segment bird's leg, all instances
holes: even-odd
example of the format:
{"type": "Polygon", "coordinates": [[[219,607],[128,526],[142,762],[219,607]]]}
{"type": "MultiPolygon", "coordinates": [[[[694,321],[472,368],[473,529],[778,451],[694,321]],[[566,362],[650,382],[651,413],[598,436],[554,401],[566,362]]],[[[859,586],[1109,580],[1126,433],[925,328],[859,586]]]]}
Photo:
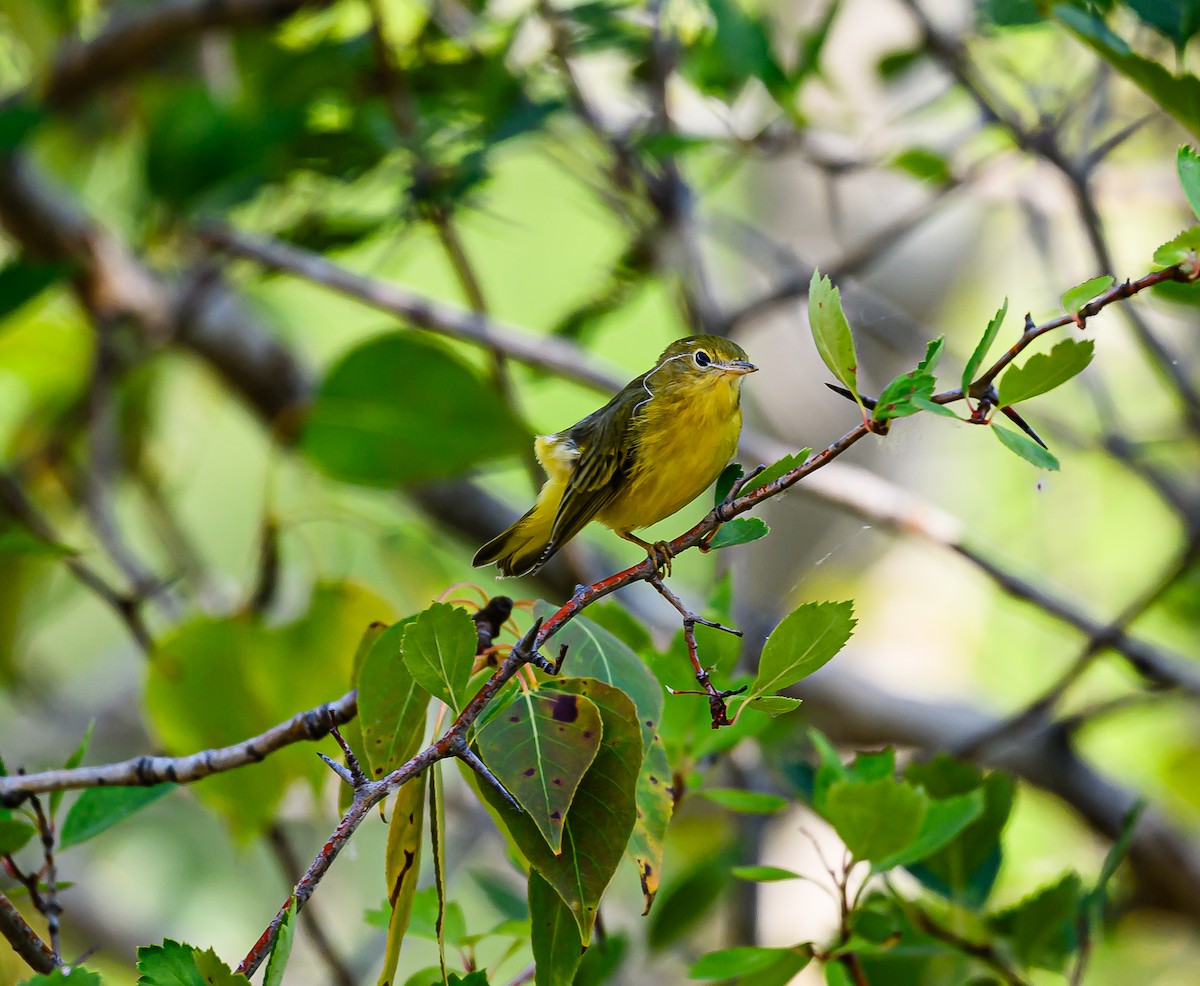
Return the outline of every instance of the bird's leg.
{"type": "Polygon", "coordinates": [[[660,575],[671,576],[671,563],[675,553],[668,542],[661,540],[652,544],[638,537],[630,532],[617,532],[619,536],[640,546],[646,551],[648,556],[654,563],[656,573],[660,575]]]}

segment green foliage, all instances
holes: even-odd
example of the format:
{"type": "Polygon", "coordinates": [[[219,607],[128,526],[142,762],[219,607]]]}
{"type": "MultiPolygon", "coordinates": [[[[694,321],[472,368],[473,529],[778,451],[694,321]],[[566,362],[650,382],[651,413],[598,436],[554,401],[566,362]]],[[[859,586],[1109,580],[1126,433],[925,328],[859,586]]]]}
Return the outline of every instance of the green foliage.
{"type": "Polygon", "coordinates": [[[770,531],[769,526],[759,518],[751,517],[738,517],[723,524],[712,539],[709,546],[713,549],[718,549],[752,542],[767,536],[770,531]]]}
{"type": "Polygon", "coordinates": [[[389,910],[384,965],[378,982],[379,986],[392,986],[401,949],[412,916],[419,872],[424,814],[423,810],[428,772],[400,786],[392,806],[392,814],[389,823],[385,855],[385,877],[389,910]]]}
{"type": "Polygon", "coordinates": [[[571,986],[583,956],[584,947],[580,935],[580,931],[572,913],[557,892],[534,871],[529,874],[529,906],[531,921],[531,941],[535,964],[535,986],[571,986]]]}
{"type": "Polygon", "coordinates": [[[1178,149],[1176,159],[1178,175],[1181,187],[1194,214],[1200,218],[1200,156],[1191,146],[1182,145],[1178,149]]]}
{"type": "MultiPolygon", "coordinates": [[[[163,637],[150,662],[146,687],[146,705],[150,720],[166,752],[176,756],[244,741],[306,709],[314,708],[347,690],[352,674],[355,651],[365,626],[389,615],[389,606],[370,592],[347,583],[318,585],[303,616],[288,625],[269,626],[249,613],[225,618],[203,617],[186,623],[163,637]]],[[[329,771],[310,751],[294,745],[277,752],[267,762],[212,776],[193,786],[194,793],[223,815],[237,837],[248,838],[269,823],[288,784],[300,776],[315,785],[323,783],[329,771]]]]}
{"type": "Polygon", "coordinates": [[[1088,302],[1109,290],[1115,281],[1114,277],[1110,275],[1101,275],[1090,279],[1070,289],[1062,295],[1061,302],[1064,310],[1071,314],[1078,314],[1081,308],[1088,302]]]}
{"type": "Polygon", "coordinates": [[[1053,454],[1023,434],[993,422],[989,428],[1003,446],[1036,467],[1050,471],[1058,471],[1061,465],[1053,454]]]}
{"type": "Polygon", "coordinates": [[[33,825],[11,816],[11,812],[6,809],[0,809],[0,856],[9,855],[15,853],[25,846],[36,834],[37,830],[33,825]]]}
{"type": "Polygon", "coordinates": [[[825,794],[823,811],[856,860],[873,862],[887,859],[915,842],[928,809],[927,800],[912,786],[889,777],[865,781],[836,781],[825,794]]]}
{"type": "MultiPolygon", "coordinates": [[[[431,694],[419,685],[403,656],[405,635],[419,617],[399,622],[374,637],[356,672],[354,680],[358,695],[358,717],[363,757],[362,766],[373,779],[379,779],[409,760],[418,750],[426,729],[426,714],[431,694]]],[[[414,638],[412,654],[418,650],[418,638],[414,638]]]]}
{"type": "Polygon", "coordinates": [[[1174,74],[1157,62],[1138,54],[1095,13],[1067,4],[1059,4],[1054,9],[1054,16],[1076,37],[1142,90],[1162,109],[1195,135],[1200,135],[1200,79],[1190,73],[1174,74]]]}
{"type": "Polygon", "coordinates": [[[554,852],[560,852],[564,823],[577,790],[601,745],[603,729],[600,712],[590,700],[581,695],[539,689],[520,692],[476,734],[476,742],[481,758],[532,819],[554,852]]]}
{"type": "Polygon", "coordinates": [[[1091,340],[1079,341],[1067,339],[1057,343],[1049,353],[1039,353],[1031,357],[1021,366],[1010,366],[1001,379],[999,388],[1000,404],[1004,406],[1016,404],[1051,391],[1081,372],[1090,364],[1094,354],[1094,344],[1091,340]]]}
{"type": "Polygon", "coordinates": [[[705,788],[698,792],[700,796],[729,810],[737,813],[758,814],[769,814],[781,811],[789,804],[785,798],[773,794],[729,788],[705,788]]]}
{"type": "Polygon", "coordinates": [[[46,113],[42,108],[25,99],[7,99],[0,107],[0,153],[7,153],[18,149],[34,132],[46,118],[46,113]]]}
{"type": "Polygon", "coordinates": [[[19,986],[100,986],[101,978],[99,974],[85,968],[81,965],[59,966],[47,974],[36,975],[22,981],[19,986]]]}
{"type": "Polygon", "coordinates": [[[832,373],[855,397],[861,406],[861,400],[858,395],[857,378],[858,361],[850,328],[842,307],[839,290],[833,286],[829,278],[815,270],[809,285],[808,304],[809,323],[818,352],[832,373]]]}
{"type": "Polygon", "coordinates": [[[638,870],[645,904],[643,915],[649,912],[659,889],[663,863],[665,838],[675,805],[675,785],[665,747],[661,739],[655,736],[646,748],[637,781],[636,800],[637,817],[626,851],[638,870]]]}
{"type": "Polygon", "coordinates": [[[812,453],[812,448],[805,448],[797,452],[786,455],[768,467],[761,473],[745,485],[742,491],[743,495],[767,485],[804,464],[812,453]]]}
{"type": "Polygon", "coordinates": [[[531,439],[496,392],[447,350],[405,333],[388,333],[359,344],[339,360],[324,377],[300,440],[301,448],[324,473],[348,483],[384,487],[458,475],[479,464],[521,452],[529,447],[531,439]]]}
{"type": "Polygon", "coordinates": [[[989,918],[989,927],[1007,938],[1014,953],[1022,965],[1060,971],[1077,944],[1076,925],[1081,904],[1082,886],[1079,875],[1071,873],[989,918]]]}
{"type": "Polygon", "coordinates": [[[0,320],[6,317],[53,286],[62,282],[72,272],[69,265],[36,263],[17,257],[0,266],[0,320]]]}
{"type": "Polygon", "coordinates": [[[65,849],[88,840],[107,830],[175,789],[176,785],[166,783],[147,787],[131,787],[91,788],[84,790],[68,812],[59,834],[59,849],[65,849]]]}
{"type": "Polygon", "coordinates": [[[263,986],[283,986],[284,973],[290,955],[296,928],[297,914],[297,902],[293,898],[285,913],[278,929],[264,973],[263,986]]]}
{"type": "Polygon", "coordinates": [[[404,665],[420,687],[445,703],[457,713],[469,696],[467,689],[478,644],[478,636],[475,624],[464,609],[444,603],[435,603],[405,627],[400,649],[404,665]]]}
{"type": "Polygon", "coordinates": [[[540,690],[589,699],[599,710],[603,725],[604,742],[578,788],[564,824],[561,853],[553,853],[536,823],[526,813],[517,814],[491,786],[477,787],[531,866],[551,885],[571,911],[583,942],[590,938],[599,902],[623,855],[636,821],[636,788],[642,760],[642,739],[635,706],[623,692],[594,678],[560,679],[542,686],[540,690]]]}
{"type": "Polygon", "coordinates": [[[896,155],[890,162],[892,167],[905,172],[919,179],[938,185],[948,182],[952,176],[949,164],[944,156],[929,148],[923,147],[912,147],[896,155]]]}
{"type": "Polygon", "coordinates": [[[1154,263],[1163,266],[1170,266],[1181,263],[1194,263],[1197,254],[1200,250],[1200,226],[1195,226],[1185,231],[1157,248],[1154,254],[1154,263]]]}
{"type": "Polygon", "coordinates": [[[1008,307],[1008,299],[1006,298],[994,316],[989,322],[983,335],[964,366],[961,382],[964,393],[969,393],[971,386],[999,332],[1008,307]]]}
{"type": "Polygon", "coordinates": [[[852,602],[807,603],[796,609],[773,630],[763,649],[756,676],[747,693],[747,699],[753,699],[792,685],[813,673],[829,661],[845,645],[855,625],[852,602]]]}
{"type": "Polygon", "coordinates": [[[923,409],[918,400],[928,405],[935,389],[936,383],[934,376],[929,372],[917,369],[900,375],[891,381],[882,392],[871,415],[876,422],[912,415],[923,409]]]}
{"type": "Polygon", "coordinates": [[[707,954],[690,967],[688,974],[691,979],[728,979],[752,975],[772,969],[790,956],[803,959],[802,963],[792,974],[801,970],[809,959],[795,949],[740,946],[725,949],[707,954]]]}
{"type": "Polygon", "coordinates": [[[203,951],[199,949],[167,938],[160,946],[140,946],[137,951],[138,986],[247,986],[248,981],[245,976],[235,974],[216,955],[212,949],[203,951]]]}

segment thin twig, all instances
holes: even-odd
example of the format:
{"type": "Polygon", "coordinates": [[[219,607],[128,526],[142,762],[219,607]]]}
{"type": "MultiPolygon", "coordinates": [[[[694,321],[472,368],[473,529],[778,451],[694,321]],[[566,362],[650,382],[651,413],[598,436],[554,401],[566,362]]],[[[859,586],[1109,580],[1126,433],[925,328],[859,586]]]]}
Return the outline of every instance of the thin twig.
{"type": "Polygon", "coordinates": [[[36,826],[42,846],[44,863],[43,876],[45,891],[37,900],[36,906],[46,919],[50,948],[56,964],[61,964],[60,918],[62,910],[58,898],[57,869],[54,850],[55,836],[54,825],[38,797],[34,796],[29,799],[36,821],[36,826]]]}
{"type": "Polygon", "coordinates": [[[297,742],[320,740],[335,727],[352,719],[357,711],[356,692],[351,691],[337,700],[299,714],[257,736],[234,745],[206,750],[183,757],[143,756],[113,764],[0,777],[0,805],[12,807],[36,793],[106,786],[150,786],[162,783],[187,783],[218,773],[261,761],[272,752],[297,742]]]}

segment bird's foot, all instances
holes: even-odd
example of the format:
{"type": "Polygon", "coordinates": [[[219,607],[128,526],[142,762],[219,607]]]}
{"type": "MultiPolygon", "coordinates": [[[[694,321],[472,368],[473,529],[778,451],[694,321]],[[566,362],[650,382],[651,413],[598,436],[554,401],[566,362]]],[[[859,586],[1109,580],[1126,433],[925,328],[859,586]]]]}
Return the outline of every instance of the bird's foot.
{"type": "Polygon", "coordinates": [[[670,577],[672,569],[672,560],[675,554],[669,542],[662,540],[646,545],[648,556],[654,562],[656,573],[659,577],[670,577]]]}

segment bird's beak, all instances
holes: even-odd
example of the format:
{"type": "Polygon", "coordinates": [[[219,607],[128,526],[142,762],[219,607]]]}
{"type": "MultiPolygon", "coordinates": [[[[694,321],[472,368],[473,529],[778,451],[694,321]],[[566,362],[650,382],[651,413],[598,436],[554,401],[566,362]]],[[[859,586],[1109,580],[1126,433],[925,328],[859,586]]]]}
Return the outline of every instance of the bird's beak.
{"type": "Polygon", "coordinates": [[[734,375],[746,375],[757,371],[758,367],[748,361],[742,360],[734,360],[722,365],[725,372],[734,375]]]}

